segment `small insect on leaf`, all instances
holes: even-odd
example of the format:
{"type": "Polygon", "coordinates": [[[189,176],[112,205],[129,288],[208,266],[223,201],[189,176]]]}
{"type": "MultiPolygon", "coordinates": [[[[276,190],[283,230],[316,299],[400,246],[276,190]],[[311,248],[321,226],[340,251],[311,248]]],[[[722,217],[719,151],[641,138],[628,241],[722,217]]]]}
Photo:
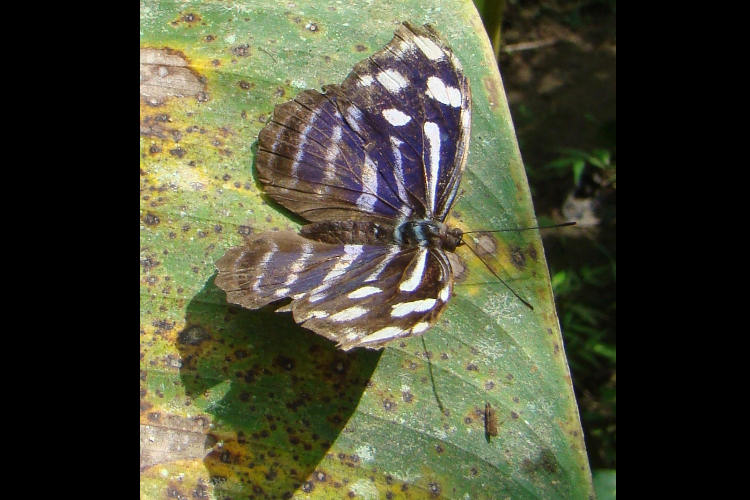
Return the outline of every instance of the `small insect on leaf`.
{"type": "Polygon", "coordinates": [[[488,401],[485,406],[485,432],[487,436],[491,436],[493,437],[498,435],[497,424],[497,416],[494,409],[493,409],[488,401]]]}

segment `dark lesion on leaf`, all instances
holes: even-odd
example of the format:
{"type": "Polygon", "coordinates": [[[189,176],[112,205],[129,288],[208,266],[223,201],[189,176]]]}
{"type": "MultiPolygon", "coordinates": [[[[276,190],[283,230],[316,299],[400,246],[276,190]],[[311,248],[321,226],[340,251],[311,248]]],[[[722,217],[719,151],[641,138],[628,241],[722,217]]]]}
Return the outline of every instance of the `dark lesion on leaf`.
{"type": "Polygon", "coordinates": [[[515,246],[510,249],[510,258],[513,265],[518,269],[523,269],[526,265],[526,257],[522,248],[515,246]]]}

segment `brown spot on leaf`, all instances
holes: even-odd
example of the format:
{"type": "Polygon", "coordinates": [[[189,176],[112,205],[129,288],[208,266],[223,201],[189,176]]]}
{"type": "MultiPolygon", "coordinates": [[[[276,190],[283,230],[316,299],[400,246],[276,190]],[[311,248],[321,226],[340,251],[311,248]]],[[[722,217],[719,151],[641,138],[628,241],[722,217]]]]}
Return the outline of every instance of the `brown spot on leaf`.
{"type": "Polygon", "coordinates": [[[488,100],[492,111],[497,111],[498,105],[502,100],[501,95],[501,91],[498,87],[494,78],[488,76],[488,77],[483,78],[483,82],[485,89],[487,93],[488,100]]]}
{"type": "Polygon", "coordinates": [[[147,225],[153,226],[154,225],[158,225],[160,221],[159,217],[158,216],[151,213],[147,213],[143,218],[143,222],[147,225]]]}
{"type": "Polygon", "coordinates": [[[209,333],[202,327],[198,325],[192,325],[186,327],[178,336],[178,342],[182,344],[193,345],[200,345],[204,341],[209,339],[210,337],[209,333]]]}
{"type": "Polygon", "coordinates": [[[475,249],[478,255],[482,257],[495,254],[497,250],[497,244],[494,238],[488,234],[484,233],[480,233],[474,237],[475,243],[475,249]]]}
{"type": "Polygon", "coordinates": [[[520,247],[513,247],[510,251],[510,257],[512,264],[518,269],[523,269],[526,265],[526,258],[523,251],[520,247]]]}
{"type": "Polygon", "coordinates": [[[467,275],[466,267],[461,258],[456,254],[452,252],[446,252],[446,254],[453,270],[454,282],[459,283],[464,281],[467,275]]]}
{"type": "Polygon", "coordinates": [[[529,244],[526,251],[529,256],[532,260],[537,261],[538,255],[535,247],[531,244],[529,244]]]}
{"type": "Polygon", "coordinates": [[[243,44],[236,46],[231,49],[232,54],[238,57],[246,57],[248,56],[250,52],[249,48],[249,44],[243,44]]]}
{"type": "Polygon", "coordinates": [[[439,497],[440,495],[441,489],[439,484],[437,483],[430,483],[428,484],[429,490],[432,496],[439,497]]]}
{"type": "Polygon", "coordinates": [[[205,83],[201,81],[200,74],[189,68],[187,59],[181,52],[166,48],[162,49],[150,48],[140,48],[140,97],[147,104],[151,106],[160,106],[170,97],[183,97],[198,96],[201,92],[205,93],[205,83]]]}
{"type": "Polygon", "coordinates": [[[179,158],[181,158],[186,154],[186,150],[181,147],[176,147],[178,148],[170,149],[169,151],[170,155],[175,156],[179,158]]]}
{"type": "Polygon", "coordinates": [[[182,18],[183,21],[187,23],[194,23],[200,21],[201,17],[198,15],[194,13],[186,13],[182,18]]]}

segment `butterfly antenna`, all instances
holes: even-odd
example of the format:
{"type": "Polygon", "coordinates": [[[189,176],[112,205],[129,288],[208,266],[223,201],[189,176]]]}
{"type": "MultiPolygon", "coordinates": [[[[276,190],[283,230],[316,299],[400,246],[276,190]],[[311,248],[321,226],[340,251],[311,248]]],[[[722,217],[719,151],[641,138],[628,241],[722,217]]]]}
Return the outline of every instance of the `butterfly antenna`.
{"type": "Polygon", "coordinates": [[[422,335],[421,339],[423,346],[424,354],[427,359],[428,363],[428,368],[432,385],[434,395],[441,413],[445,414],[445,410],[439,397],[436,389],[430,357],[428,354],[424,338],[422,335]]]}
{"type": "Polygon", "coordinates": [[[519,228],[504,229],[490,230],[479,230],[463,232],[463,234],[480,233],[478,232],[489,233],[498,232],[519,231],[537,229],[545,229],[562,227],[576,225],[576,221],[567,222],[558,224],[542,226],[538,226],[519,228]]]}
{"type": "MultiPolygon", "coordinates": [[[[532,310],[534,310],[533,306],[516,292],[513,288],[508,285],[505,281],[501,279],[495,271],[484,261],[472,247],[462,237],[462,241],[471,251],[485,266],[500,282],[504,285],[525,305],[532,310]]],[[[462,234],[467,234],[466,232],[462,234]]]]}

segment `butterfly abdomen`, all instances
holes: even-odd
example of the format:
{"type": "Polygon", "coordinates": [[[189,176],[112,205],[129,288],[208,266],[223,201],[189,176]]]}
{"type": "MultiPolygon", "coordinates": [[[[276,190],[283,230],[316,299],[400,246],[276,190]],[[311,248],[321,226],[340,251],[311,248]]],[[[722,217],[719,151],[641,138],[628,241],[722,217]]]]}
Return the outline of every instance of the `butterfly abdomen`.
{"type": "Polygon", "coordinates": [[[314,223],[303,226],[300,230],[300,234],[307,238],[326,243],[337,244],[395,244],[393,226],[377,222],[348,220],[344,221],[329,221],[314,223]]]}

